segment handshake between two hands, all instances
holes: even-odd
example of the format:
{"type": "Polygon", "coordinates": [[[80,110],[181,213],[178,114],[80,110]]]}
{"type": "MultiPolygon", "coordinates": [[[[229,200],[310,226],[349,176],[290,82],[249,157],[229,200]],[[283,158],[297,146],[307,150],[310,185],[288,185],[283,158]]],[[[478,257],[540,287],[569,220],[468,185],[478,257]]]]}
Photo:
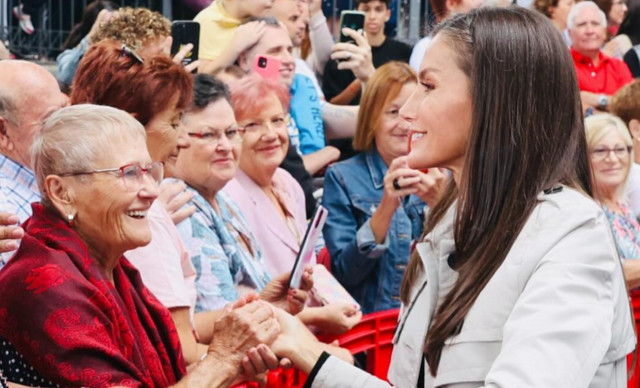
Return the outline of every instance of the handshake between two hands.
{"type": "MultiPolygon", "coordinates": [[[[321,349],[352,363],[353,359],[347,350],[339,348],[336,344],[321,344],[301,319],[295,316],[304,309],[308,293],[313,286],[311,266],[304,270],[301,290],[288,289],[289,273],[274,278],[259,295],[254,293],[247,294],[225,308],[224,313],[214,324],[213,338],[209,346],[207,355],[234,368],[242,379],[250,379],[267,371],[281,366],[287,368],[296,364],[302,349],[321,349]]],[[[340,320],[339,315],[344,315],[345,320],[353,320],[353,324],[347,325],[344,329],[351,327],[361,319],[361,311],[354,311],[353,306],[333,306],[323,311],[329,320],[340,320]]]]}

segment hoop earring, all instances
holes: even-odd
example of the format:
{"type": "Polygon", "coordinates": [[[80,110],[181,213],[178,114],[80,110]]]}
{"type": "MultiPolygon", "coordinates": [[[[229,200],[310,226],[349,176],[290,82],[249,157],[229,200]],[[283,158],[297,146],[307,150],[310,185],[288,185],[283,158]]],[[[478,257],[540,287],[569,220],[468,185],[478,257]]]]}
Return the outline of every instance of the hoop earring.
{"type": "Polygon", "coordinates": [[[73,227],[74,225],[75,214],[69,213],[67,216],[67,220],[68,226],[73,227]]]}

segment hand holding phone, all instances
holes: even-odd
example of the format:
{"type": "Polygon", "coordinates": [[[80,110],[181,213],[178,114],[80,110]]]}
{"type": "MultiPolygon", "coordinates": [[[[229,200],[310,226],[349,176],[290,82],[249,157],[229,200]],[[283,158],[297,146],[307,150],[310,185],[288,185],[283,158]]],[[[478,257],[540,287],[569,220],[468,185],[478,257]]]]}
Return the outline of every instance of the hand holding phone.
{"type": "Polygon", "coordinates": [[[281,65],[280,59],[271,56],[265,55],[257,55],[254,60],[253,67],[253,72],[258,74],[267,79],[277,81],[279,78],[279,72],[281,65]]]}
{"type": "Polygon", "coordinates": [[[200,31],[200,25],[198,22],[185,20],[177,20],[172,23],[171,30],[172,41],[171,52],[172,57],[182,50],[187,44],[191,44],[193,46],[190,52],[185,55],[181,62],[183,66],[187,66],[198,59],[200,31]]]}

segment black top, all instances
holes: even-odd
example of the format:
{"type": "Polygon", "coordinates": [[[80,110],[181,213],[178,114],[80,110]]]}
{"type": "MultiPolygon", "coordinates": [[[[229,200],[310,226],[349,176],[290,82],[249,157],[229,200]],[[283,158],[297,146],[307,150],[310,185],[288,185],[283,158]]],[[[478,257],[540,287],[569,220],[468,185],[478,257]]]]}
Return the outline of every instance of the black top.
{"type": "Polygon", "coordinates": [[[626,63],[634,78],[640,77],[640,61],[636,52],[632,47],[625,55],[623,59],[625,63],[626,63]]]}
{"type": "Polygon", "coordinates": [[[306,170],[301,157],[294,146],[289,146],[285,158],[281,164],[280,167],[289,172],[293,177],[301,186],[305,195],[306,209],[306,214],[307,218],[312,218],[316,207],[316,202],[313,196],[314,187],[312,178],[308,171],[306,170]]]}
{"type": "MultiPolygon", "coordinates": [[[[409,45],[391,38],[387,37],[381,46],[372,47],[372,59],[374,67],[377,68],[391,61],[408,62],[412,51],[412,49],[409,45]]],[[[341,93],[348,85],[356,79],[351,70],[339,70],[337,67],[338,61],[329,60],[325,67],[323,77],[323,91],[325,95],[325,99],[329,101],[334,97],[341,93]]],[[[358,105],[360,101],[360,92],[350,104],[351,105],[358,105]]]]}
{"type": "Polygon", "coordinates": [[[41,376],[37,371],[25,361],[21,354],[8,342],[0,337],[0,388],[8,387],[7,382],[13,382],[21,385],[33,387],[58,387],[58,385],[41,376]]]}

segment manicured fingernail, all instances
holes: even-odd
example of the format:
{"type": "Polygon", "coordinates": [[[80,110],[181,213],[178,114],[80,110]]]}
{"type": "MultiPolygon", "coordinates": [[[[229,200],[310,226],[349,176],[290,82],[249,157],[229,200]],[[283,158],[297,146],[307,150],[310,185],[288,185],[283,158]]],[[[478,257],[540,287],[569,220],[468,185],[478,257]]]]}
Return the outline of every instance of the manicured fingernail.
{"type": "Polygon", "coordinates": [[[12,215],[8,217],[7,221],[11,224],[18,224],[19,222],[19,220],[17,216],[16,215],[12,215]]]}
{"type": "Polygon", "coordinates": [[[20,228],[13,231],[11,236],[14,238],[18,239],[23,237],[24,233],[24,231],[20,228]]]}
{"type": "Polygon", "coordinates": [[[17,242],[13,241],[8,241],[6,245],[7,249],[11,250],[15,250],[18,249],[18,245],[17,242]]]}

